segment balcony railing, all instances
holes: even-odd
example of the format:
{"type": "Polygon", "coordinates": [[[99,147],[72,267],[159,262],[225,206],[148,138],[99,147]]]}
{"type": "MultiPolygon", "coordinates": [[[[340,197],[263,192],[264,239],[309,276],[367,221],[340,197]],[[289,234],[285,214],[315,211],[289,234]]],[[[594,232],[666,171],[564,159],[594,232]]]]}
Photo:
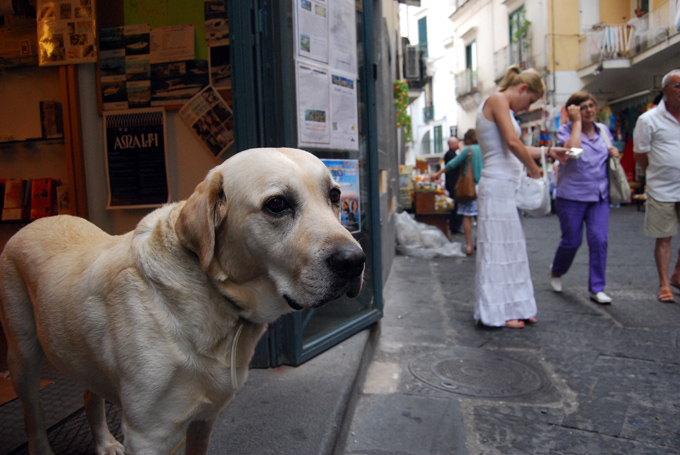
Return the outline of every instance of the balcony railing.
{"type": "Polygon", "coordinates": [[[644,18],[647,22],[647,30],[639,31],[626,24],[595,25],[593,30],[588,32],[580,37],[580,66],[583,67],[606,60],[622,58],[630,58],[677,34],[679,30],[675,28],[674,21],[676,14],[676,6],[675,2],[666,1],[657,8],[649,12],[644,18]]]}
{"type": "Polygon", "coordinates": [[[456,88],[456,98],[461,97],[466,95],[472,93],[479,91],[479,85],[478,72],[468,69],[463,72],[458,74],[455,76],[456,88]]]}
{"type": "Polygon", "coordinates": [[[530,41],[514,42],[494,53],[494,78],[497,82],[501,80],[510,66],[517,65],[522,69],[530,68],[534,66],[531,48],[530,41]]]}
{"type": "Polygon", "coordinates": [[[615,24],[611,25],[596,25],[594,29],[581,36],[579,40],[580,44],[581,67],[582,67],[605,60],[630,57],[630,52],[633,33],[633,29],[625,24],[615,24]]]}

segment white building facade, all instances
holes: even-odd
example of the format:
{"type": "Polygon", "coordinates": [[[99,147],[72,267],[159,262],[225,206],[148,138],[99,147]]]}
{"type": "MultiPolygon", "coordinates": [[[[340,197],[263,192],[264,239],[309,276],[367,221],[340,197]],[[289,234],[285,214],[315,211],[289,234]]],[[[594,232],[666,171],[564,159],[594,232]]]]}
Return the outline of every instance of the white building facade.
{"type": "MultiPolygon", "coordinates": [[[[455,95],[455,65],[453,27],[449,17],[454,11],[454,0],[421,0],[420,6],[400,5],[400,30],[403,37],[408,39],[405,47],[411,46],[418,50],[422,61],[420,66],[421,72],[416,78],[406,67],[404,75],[410,87],[409,94],[410,100],[409,111],[412,121],[413,141],[408,148],[405,158],[405,164],[414,164],[417,156],[433,158],[446,152],[448,139],[453,133],[462,136],[457,128],[458,122],[458,107],[455,95]]],[[[405,67],[409,65],[408,50],[404,50],[405,67]]]]}

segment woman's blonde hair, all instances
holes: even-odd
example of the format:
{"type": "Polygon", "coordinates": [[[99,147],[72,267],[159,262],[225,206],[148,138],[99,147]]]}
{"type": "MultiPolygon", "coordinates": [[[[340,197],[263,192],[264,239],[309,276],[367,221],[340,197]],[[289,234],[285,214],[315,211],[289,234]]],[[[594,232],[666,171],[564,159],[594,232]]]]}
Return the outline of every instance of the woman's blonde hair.
{"type": "Polygon", "coordinates": [[[500,84],[500,91],[503,91],[511,87],[524,83],[528,84],[528,89],[539,96],[543,96],[545,92],[545,86],[540,74],[533,68],[521,71],[518,65],[514,65],[507,70],[500,84]]]}

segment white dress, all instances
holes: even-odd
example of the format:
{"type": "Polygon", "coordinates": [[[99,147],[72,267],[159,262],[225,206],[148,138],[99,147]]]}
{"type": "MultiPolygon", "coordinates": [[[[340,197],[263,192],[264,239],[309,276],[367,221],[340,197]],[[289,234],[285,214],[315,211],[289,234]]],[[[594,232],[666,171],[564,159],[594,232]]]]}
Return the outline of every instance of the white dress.
{"type": "MultiPolygon", "coordinates": [[[[522,163],[509,149],[496,124],[486,119],[482,113],[485,102],[481,104],[477,114],[476,127],[479,144],[482,151],[484,166],[478,189],[478,215],[475,290],[476,301],[474,319],[488,326],[504,326],[508,319],[527,319],[535,316],[537,311],[527,254],[525,238],[520,214],[515,204],[515,194],[523,168],[522,163]]],[[[513,117],[513,124],[518,135],[522,132],[513,117]]]]}

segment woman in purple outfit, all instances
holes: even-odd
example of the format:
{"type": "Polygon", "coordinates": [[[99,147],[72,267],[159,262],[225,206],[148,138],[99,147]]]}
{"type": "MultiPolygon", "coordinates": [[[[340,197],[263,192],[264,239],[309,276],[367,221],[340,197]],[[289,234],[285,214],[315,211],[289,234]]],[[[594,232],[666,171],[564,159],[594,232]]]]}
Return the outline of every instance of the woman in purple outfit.
{"type": "Polygon", "coordinates": [[[562,234],[551,269],[551,286],[555,292],[562,292],[561,277],[568,271],[581,244],[584,224],[589,250],[589,288],[591,300],[601,304],[610,304],[612,300],[604,291],[609,217],[609,198],[607,168],[608,157],[618,157],[619,153],[616,147],[611,146],[613,139],[608,128],[595,122],[597,107],[596,98],[585,90],[574,93],[567,101],[566,106],[570,122],[560,127],[557,133],[558,145],[584,149],[583,155],[577,159],[570,159],[558,168],[556,207],[562,234]]]}

